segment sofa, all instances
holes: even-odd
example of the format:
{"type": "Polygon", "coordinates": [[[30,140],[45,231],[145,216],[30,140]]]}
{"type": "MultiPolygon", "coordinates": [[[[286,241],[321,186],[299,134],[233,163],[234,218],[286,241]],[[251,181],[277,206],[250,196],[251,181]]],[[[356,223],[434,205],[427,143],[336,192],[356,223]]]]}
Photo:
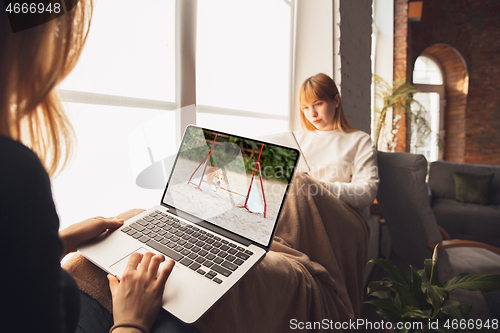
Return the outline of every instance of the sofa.
{"type": "MultiPolygon", "coordinates": [[[[391,261],[404,268],[409,268],[408,264],[417,269],[423,268],[425,259],[431,258],[435,245],[439,243],[437,263],[440,281],[446,281],[461,273],[470,273],[479,275],[500,274],[500,248],[479,242],[450,239],[443,230],[439,228],[429,201],[428,188],[426,180],[428,166],[425,156],[407,153],[392,153],[378,152],[378,166],[380,181],[377,196],[378,204],[385,221],[385,226],[389,232],[392,245],[391,261]]],[[[500,319],[500,292],[485,293],[458,288],[450,292],[450,300],[472,305],[474,310],[470,314],[471,318],[483,320],[483,324],[487,319],[500,319]]],[[[435,169],[433,176],[446,176],[435,169]]],[[[453,171],[451,173],[451,183],[453,183],[453,171]]]]}
{"type": "Polygon", "coordinates": [[[428,179],[428,183],[431,194],[431,206],[438,224],[447,232],[452,239],[472,240],[500,247],[500,166],[492,166],[458,163],[442,161],[437,161],[430,164],[428,179]],[[460,202],[456,200],[455,183],[454,172],[470,174],[483,174],[494,173],[490,186],[489,196],[487,198],[487,204],[460,202]]]}

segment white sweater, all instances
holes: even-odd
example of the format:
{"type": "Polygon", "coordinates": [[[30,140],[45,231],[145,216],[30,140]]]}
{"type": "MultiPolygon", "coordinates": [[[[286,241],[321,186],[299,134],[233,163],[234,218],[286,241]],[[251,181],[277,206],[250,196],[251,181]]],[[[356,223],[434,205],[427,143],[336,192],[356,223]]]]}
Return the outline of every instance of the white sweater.
{"type": "Polygon", "coordinates": [[[316,179],[326,183],[328,190],[350,206],[361,209],[370,206],[376,197],[378,186],[378,175],[376,155],[376,150],[369,135],[362,131],[344,133],[339,130],[325,131],[310,131],[304,130],[294,132],[304,157],[310,168],[309,174],[316,179]]]}

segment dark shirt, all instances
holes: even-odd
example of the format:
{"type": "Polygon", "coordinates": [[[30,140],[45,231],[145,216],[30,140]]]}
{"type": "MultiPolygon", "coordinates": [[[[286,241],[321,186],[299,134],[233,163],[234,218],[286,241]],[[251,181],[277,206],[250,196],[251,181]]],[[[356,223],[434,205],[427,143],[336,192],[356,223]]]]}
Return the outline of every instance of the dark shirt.
{"type": "Polygon", "coordinates": [[[0,256],[0,301],[2,305],[0,312],[0,331],[5,332],[71,332],[75,328],[68,329],[67,317],[77,318],[79,309],[75,304],[68,308],[66,288],[68,284],[74,296],[74,283],[62,269],[60,263],[63,247],[58,235],[59,221],[52,197],[49,177],[37,156],[29,148],[18,142],[0,135],[0,246],[2,250],[0,256]]]}

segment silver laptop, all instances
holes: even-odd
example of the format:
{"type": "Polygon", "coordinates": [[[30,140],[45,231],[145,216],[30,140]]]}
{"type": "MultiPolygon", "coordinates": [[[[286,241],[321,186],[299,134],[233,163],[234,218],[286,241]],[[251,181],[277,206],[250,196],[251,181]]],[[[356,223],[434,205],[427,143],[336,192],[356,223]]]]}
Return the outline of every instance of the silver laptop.
{"type": "Polygon", "coordinates": [[[300,156],[297,149],[189,125],[186,130],[160,204],[129,220],[117,231],[102,236],[78,249],[81,254],[106,271],[120,277],[131,254],[135,252],[148,252],[161,253],[177,262],[167,282],[163,297],[163,308],[185,323],[194,323],[257,263],[269,250],[283,205],[300,156]]]}

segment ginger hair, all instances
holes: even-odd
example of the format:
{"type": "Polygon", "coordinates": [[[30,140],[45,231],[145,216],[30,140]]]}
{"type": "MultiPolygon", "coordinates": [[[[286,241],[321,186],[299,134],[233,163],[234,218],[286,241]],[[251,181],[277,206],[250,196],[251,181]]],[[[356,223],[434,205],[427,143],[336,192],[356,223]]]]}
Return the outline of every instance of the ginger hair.
{"type": "MultiPolygon", "coordinates": [[[[334,103],[336,96],[340,95],[337,87],[335,83],[327,74],[320,73],[306,79],[302,84],[299,91],[300,118],[302,127],[310,131],[316,130],[316,127],[308,121],[304,113],[304,106],[313,104],[317,100],[322,100],[328,103],[334,103]]],[[[340,100],[339,107],[335,111],[333,122],[334,122],[334,128],[338,129],[343,132],[352,132],[357,131],[354,127],[350,125],[346,118],[342,106],[341,98],[340,100]]]]}
{"type": "Polygon", "coordinates": [[[80,55],[88,34],[93,8],[93,0],[80,0],[76,6],[65,14],[53,20],[26,30],[13,33],[6,12],[0,13],[0,71],[0,130],[0,134],[23,143],[36,153],[44,165],[49,175],[52,176],[64,168],[71,156],[74,139],[73,130],[63,109],[58,95],[54,88],[74,67],[80,55]]]}

